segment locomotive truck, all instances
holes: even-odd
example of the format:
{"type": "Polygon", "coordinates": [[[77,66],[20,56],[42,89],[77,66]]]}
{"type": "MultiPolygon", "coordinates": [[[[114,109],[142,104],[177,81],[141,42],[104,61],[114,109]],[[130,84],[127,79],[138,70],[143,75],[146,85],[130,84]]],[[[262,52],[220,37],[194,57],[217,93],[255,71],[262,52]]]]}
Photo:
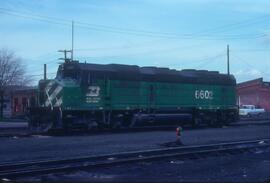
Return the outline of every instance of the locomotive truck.
{"type": "Polygon", "coordinates": [[[110,64],[100,64],[80,63],[77,61],[66,61],[59,65],[55,79],[47,80],[40,80],[38,85],[39,105],[29,109],[29,127],[36,130],[45,131],[56,129],[70,130],[77,129],[116,128],[130,127],[143,125],[168,124],[176,123],[179,124],[190,124],[194,126],[204,123],[210,125],[221,125],[233,122],[238,119],[238,108],[236,100],[236,81],[233,75],[222,74],[216,71],[197,70],[187,69],[179,71],[174,69],[155,67],[141,67],[134,65],[110,64]]]}

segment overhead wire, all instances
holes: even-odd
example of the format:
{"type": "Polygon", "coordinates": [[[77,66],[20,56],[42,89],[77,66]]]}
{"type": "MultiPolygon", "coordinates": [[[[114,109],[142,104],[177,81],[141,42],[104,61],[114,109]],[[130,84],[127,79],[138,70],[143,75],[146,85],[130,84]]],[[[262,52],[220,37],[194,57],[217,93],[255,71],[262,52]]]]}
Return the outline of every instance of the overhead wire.
{"type": "Polygon", "coordinates": [[[229,50],[232,52],[270,52],[270,49],[233,49],[229,50]]]}
{"type": "MultiPolygon", "coordinates": [[[[26,76],[30,77],[34,77],[43,76],[45,74],[33,74],[29,75],[26,76]]],[[[45,73],[48,75],[52,75],[57,73],[55,72],[51,72],[53,73],[45,73]]]]}
{"type": "MultiPolygon", "coordinates": [[[[235,54],[232,54],[232,56],[243,63],[250,69],[254,69],[254,65],[252,65],[247,62],[246,61],[246,60],[240,57],[235,54]]],[[[263,71],[258,69],[258,70],[261,74],[270,75],[270,73],[269,72],[263,71]]]]}
{"type": "MultiPolygon", "coordinates": [[[[156,37],[174,39],[179,39],[177,38],[186,39],[198,39],[198,35],[202,39],[219,40],[219,38],[224,39],[236,39],[259,38],[266,36],[263,34],[256,34],[234,35],[224,35],[221,37],[205,37],[206,34],[213,33],[219,33],[229,31],[241,27],[254,24],[263,22],[268,21],[269,16],[262,16],[255,19],[251,19],[246,21],[234,23],[229,25],[226,25],[204,31],[199,32],[194,34],[181,34],[162,32],[157,32],[144,30],[140,30],[125,28],[121,28],[110,26],[94,24],[86,23],[78,21],[76,23],[79,27],[92,30],[109,32],[116,33],[120,33],[137,35],[141,36],[156,37]]],[[[15,11],[3,8],[0,8],[0,13],[3,13],[9,15],[17,16],[23,18],[27,18],[45,22],[70,27],[70,20],[43,16],[39,15],[29,14],[25,14],[19,13],[15,11]]],[[[47,63],[48,64],[51,62],[47,63]]]]}
{"type": "Polygon", "coordinates": [[[201,60],[199,60],[204,62],[200,62],[202,63],[194,68],[202,68],[211,63],[214,61],[216,61],[217,58],[220,58],[225,56],[227,54],[225,53],[221,53],[219,54],[218,54],[214,56],[210,57],[209,57],[201,60]]]}
{"type": "MultiPolygon", "coordinates": [[[[76,22],[77,26],[81,27],[82,28],[89,29],[97,31],[101,31],[114,33],[129,34],[140,36],[155,37],[165,38],[172,39],[197,39],[208,40],[215,39],[213,40],[234,39],[241,39],[258,38],[266,36],[264,34],[244,35],[224,35],[220,37],[207,36],[203,36],[198,34],[181,34],[157,32],[142,30],[129,29],[121,28],[116,28],[111,26],[107,26],[94,24],[84,23],[79,21],[78,23],[76,22]]],[[[29,18],[41,21],[44,21],[48,23],[52,23],[61,25],[70,26],[70,24],[68,20],[64,19],[55,18],[38,15],[28,14],[27,15],[16,12],[15,11],[3,8],[0,8],[0,13],[9,14],[9,15],[18,16],[25,18],[29,18]]]]}
{"type": "Polygon", "coordinates": [[[239,28],[249,26],[247,25],[252,25],[260,23],[269,21],[270,15],[264,15],[252,19],[248,19],[244,21],[241,21],[229,24],[214,28],[203,31],[201,31],[195,34],[201,35],[205,35],[215,33],[221,33],[234,30],[239,28]]]}

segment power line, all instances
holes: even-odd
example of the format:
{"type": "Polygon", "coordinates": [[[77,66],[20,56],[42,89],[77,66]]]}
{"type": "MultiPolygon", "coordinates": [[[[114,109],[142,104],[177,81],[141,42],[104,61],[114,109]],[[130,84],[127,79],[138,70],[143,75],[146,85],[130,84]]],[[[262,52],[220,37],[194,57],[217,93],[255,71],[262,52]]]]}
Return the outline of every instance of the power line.
{"type": "Polygon", "coordinates": [[[202,67],[206,66],[214,61],[216,61],[217,58],[220,58],[225,56],[227,54],[223,53],[219,53],[221,54],[218,54],[214,56],[209,57],[202,59],[198,60],[200,61],[204,61],[202,62],[200,62],[202,63],[194,68],[204,68],[202,67]]]}
{"type": "MultiPolygon", "coordinates": [[[[118,28],[108,26],[93,24],[78,22],[77,26],[82,28],[98,31],[126,34],[131,34],[137,36],[157,37],[171,39],[202,39],[207,40],[211,39],[215,40],[232,39],[248,39],[252,38],[253,39],[262,37],[266,36],[264,34],[234,35],[224,35],[220,37],[207,36],[198,34],[184,34],[166,33],[149,31],[141,30],[130,29],[118,28]]],[[[10,15],[17,16],[25,18],[29,18],[50,23],[68,26],[69,25],[68,20],[37,15],[30,14],[24,14],[16,12],[15,11],[3,8],[0,8],[0,13],[4,13],[10,15]]]]}
{"type": "Polygon", "coordinates": [[[73,50],[76,51],[83,51],[81,52],[87,51],[85,52],[90,51],[106,50],[124,49],[134,48],[143,47],[149,47],[149,45],[146,46],[146,44],[152,44],[150,45],[152,49],[154,43],[155,44],[159,42],[155,39],[150,41],[149,41],[138,44],[134,44],[126,46],[126,45],[119,46],[109,47],[104,47],[88,48],[77,48],[73,50]]]}
{"type": "MultiPolygon", "coordinates": [[[[234,54],[232,54],[232,56],[243,63],[247,66],[248,66],[248,68],[254,69],[254,66],[252,65],[247,62],[246,61],[246,60],[234,54]]],[[[260,74],[270,75],[270,73],[267,73],[266,71],[258,70],[262,73],[260,74]]]]}
{"type": "Polygon", "coordinates": [[[87,57],[85,58],[91,58],[89,59],[95,58],[95,59],[99,58],[104,59],[104,58],[108,59],[108,58],[110,59],[128,57],[132,56],[145,55],[154,54],[158,53],[159,54],[165,52],[167,53],[168,52],[180,50],[182,51],[187,49],[191,49],[197,47],[199,47],[205,43],[200,43],[198,44],[192,45],[184,47],[177,47],[164,49],[152,50],[141,53],[136,53],[121,55],[104,56],[99,56],[93,57],[95,56],[87,57]]]}
{"type": "Polygon", "coordinates": [[[37,17],[26,15],[28,14],[23,14],[11,12],[9,12],[1,10],[1,7],[0,9],[0,13],[9,15],[18,17],[23,18],[31,19],[33,20],[40,21],[53,24],[57,24],[63,26],[68,26],[68,23],[58,22],[60,21],[55,21],[47,19],[37,17]]]}
{"type": "MultiPolygon", "coordinates": [[[[39,64],[40,65],[30,65],[29,67],[29,64],[24,64],[25,68],[27,73],[37,72],[38,71],[42,72],[43,71],[43,67],[39,64]]],[[[53,60],[49,62],[44,63],[46,62],[42,62],[45,64],[53,66],[50,64],[55,63],[57,63],[57,60],[53,60]]],[[[30,60],[33,61],[35,60],[30,60]]],[[[41,61],[36,61],[39,62],[41,61]]]]}
{"type": "MultiPolygon", "coordinates": [[[[25,75],[29,77],[34,77],[43,76],[45,74],[34,74],[32,75],[25,75]]],[[[51,72],[53,73],[47,73],[47,75],[52,75],[57,73],[55,72],[51,72]]]]}
{"type": "Polygon", "coordinates": [[[115,33],[125,34],[130,35],[147,37],[151,37],[155,38],[156,37],[160,38],[173,39],[191,39],[210,40],[224,40],[231,39],[235,40],[240,39],[255,39],[265,37],[267,36],[264,34],[256,34],[238,35],[230,35],[216,36],[210,35],[212,36],[196,35],[191,35],[193,34],[187,35],[184,34],[180,35],[173,35],[175,34],[167,35],[163,35],[153,34],[138,32],[132,32],[122,31],[110,30],[92,27],[87,26],[83,26],[79,25],[81,28],[88,29],[96,31],[115,33]]]}
{"type": "Polygon", "coordinates": [[[270,49],[235,49],[237,50],[234,49],[229,51],[234,52],[270,52],[270,49]]]}
{"type": "MultiPolygon", "coordinates": [[[[269,21],[269,15],[265,15],[263,16],[258,17],[255,19],[250,19],[243,21],[235,23],[233,23],[213,28],[193,34],[180,34],[164,32],[160,32],[144,30],[127,28],[123,28],[105,25],[95,24],[91,23],[87,23],[78,21],[76,21],[76,25],[77,24],[90,27],[92,28],[96,28],[105,29],[113,31],[120,31],[131,32],[140,33],[153,34],[175,36],[188,36],[201,35],[205,35],[205,33],[213,33],[213,31],[219,30],[224,31],[224,28],[231,28],[231,29],[236,27],[236,28],[240,27],[244,25],[244,26],[260,22],[261,21],[269,21]],[[258,20],[258,19],[263,19],[259,21],[258,20]]],[[[68,25],[69,20],[61,18],[50,17],[42,15],[32,14],[30,14],[30,15],[44,19],[44,18],[52,20],[56,20],[62,22],[66,22],[68,25]]],[[[0,10],[6,11],[10,12],[10,11],[14,12],[14,10],[12,10],[4,8],[0,8],[0,10]]],[[[232,36],[234,35],[229,35],[232,36]]],[[[252,35],[247,35],[250,36],[252,35]]]]}
{"type": "Polygon", "coordinates": [[[199,35],[205,35],[215,33],[221,33],[237,29],[239,28],[249,26],[247,25],[252,25],[264,22],[269,21],[270,15],[266,15],[251,19],[247,19],[247,20],[235,23],[233,23],[218,27],[211,29],[210,29],[196,33],[199,35]]]}
{"type": "Polygon", "coordinates": [[[237,54],[232,54],[233,56],[247,65],[248,67],[253,68],[255,67],[251,65],[243,59],[236,55],[237,54]]]}

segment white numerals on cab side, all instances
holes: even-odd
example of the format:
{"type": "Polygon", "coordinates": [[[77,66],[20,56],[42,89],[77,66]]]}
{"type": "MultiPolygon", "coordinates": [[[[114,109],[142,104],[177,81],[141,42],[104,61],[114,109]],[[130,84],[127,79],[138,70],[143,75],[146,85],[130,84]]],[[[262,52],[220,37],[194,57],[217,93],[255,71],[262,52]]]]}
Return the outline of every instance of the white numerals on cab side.
{"type": "Polygon", "coordinates": [[[213,98],[213,91],[205,90],[195,90],[195,98],[198,99],[212,100],[213,98]]]}

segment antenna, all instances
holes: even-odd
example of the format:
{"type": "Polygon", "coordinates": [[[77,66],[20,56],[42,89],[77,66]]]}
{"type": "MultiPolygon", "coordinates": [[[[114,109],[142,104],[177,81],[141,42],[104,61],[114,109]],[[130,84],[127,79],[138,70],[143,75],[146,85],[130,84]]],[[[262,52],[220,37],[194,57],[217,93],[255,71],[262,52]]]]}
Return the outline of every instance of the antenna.
{"type": "Polygon", "coordinates": [[[73,61],[74,53],[74,22],[72,19],[72,42],[71,55],[71,61],[73,61]]]}
{"type": "Polygon", "coordinates": [[[47,66],[48,65],[44,64],[44,80],[48,79],[47,78],[47,66]]]}
{"type": "Polygon", "coordinates": [[[227,45],[227,74],[230,75],[230,68],[229,55],[229,45],[227,45]]]}
{"type": "Polygon", "coordinates": [[[69,51],[72,57],[72,50],[58,50],[58,52],[60,52],[64,53],[64,58],[59,58],[60,60],[64,60],[66,62],[72,61],[72,59],[69,59],[67,56],[67,54],[69,51]]]}

